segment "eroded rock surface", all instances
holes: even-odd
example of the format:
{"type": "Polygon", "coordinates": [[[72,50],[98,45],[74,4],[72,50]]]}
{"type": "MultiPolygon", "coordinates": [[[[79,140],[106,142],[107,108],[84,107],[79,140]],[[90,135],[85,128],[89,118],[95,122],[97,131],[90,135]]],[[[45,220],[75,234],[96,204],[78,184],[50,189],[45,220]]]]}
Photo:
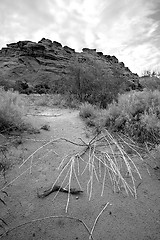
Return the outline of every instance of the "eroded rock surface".
{"type": "Polygon", "coordinates": [[[59,85],[63,86],[65,82],[66,87],[72,84],[78,78],[82,78],[85,73],[90,75],[95,81],[104,78],[106,82],[110,81],[114,82],[115,80],[120,79],[120,83],[125,84],[125,89],[135,89],[139,87],[139,78],[137,74],[133,74],[121,61],[120,63],[115,56],[105,55],[101,52],[97,52],[96,49],[83,48],[81,52],[75,52],[75,50],[67,46],[63,47],[61,43],[43,38],[37,43],[30,41],[21,41],[14,43],[7,44],[7,47],[0,49],[0,85],[3,85],[7,87],[15,87],[17,83],[27,83],[30,89],[38,85],[45,84],[54,92],[58,91],[59,85]]]}

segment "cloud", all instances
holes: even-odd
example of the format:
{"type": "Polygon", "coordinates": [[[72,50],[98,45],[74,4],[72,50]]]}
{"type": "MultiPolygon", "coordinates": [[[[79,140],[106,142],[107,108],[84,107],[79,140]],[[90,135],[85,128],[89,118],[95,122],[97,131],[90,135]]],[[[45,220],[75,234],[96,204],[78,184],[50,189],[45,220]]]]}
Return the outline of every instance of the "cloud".
{"type": "Polygon", "coordinates": [[[159,43],[160,29],[160,5],[159,0],[111,0],[47,0],[43,1],[35,0],[0,0],[0,12],[1,10],[0,21],[1,34],[0,39],[0,47],[5,46],[6,43],[14,42],[27,39],[34,41],[38,41],[43,37],[60,42],[64,45],[67,45],[79,51],[84,47],[96,48],[106,54],[115,55],[119,60],[124,62],[131,70],[140,72],[150,66],[152,67],[158,64],[160,57],[159,43]]]}

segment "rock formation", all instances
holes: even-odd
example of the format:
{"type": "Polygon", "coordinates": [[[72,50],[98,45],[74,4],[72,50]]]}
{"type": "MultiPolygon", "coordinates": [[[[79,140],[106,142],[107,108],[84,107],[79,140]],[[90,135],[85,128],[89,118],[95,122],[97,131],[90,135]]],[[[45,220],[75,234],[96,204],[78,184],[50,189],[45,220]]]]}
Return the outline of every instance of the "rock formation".
{"type": "MultiPolygon", "coordinates": [[[[21,84],[28,84],[30,91],[35,91],[37,87],[45,84],[50,91],[55,92],[63,92],[67,91],[75,93],[75,89],[70,86],[74,84],[76,86],[77,82],[82,85],[81,80],[83,77],[83,82],[88,79],[93,80],[93,82],[105,82],[105,88],[110,87],[110,82],[107,87],[107,81],[114,83],[115,79],[121,84],[117,87],[121,90],[122,85],[125,86],[125,90],[136,89],[139,85],[138,75],[131,72],[128,67],[125,67],[124,63],[119,62],[115,56],[105,55],[101,52],[97,52],[96,49],[83,48],[81,52],[75,52],[75,50],[67,46],[63,47],[61,43],[43,38],[37,43],[30,41],[21,41],[14,43],[7,44],[7,47],[0,49],[0,85],[4,85],[6,88],[9,87],[15,88],[21,84]]],[[[86,91],[85,94],[89,94],[86,91]]]]}

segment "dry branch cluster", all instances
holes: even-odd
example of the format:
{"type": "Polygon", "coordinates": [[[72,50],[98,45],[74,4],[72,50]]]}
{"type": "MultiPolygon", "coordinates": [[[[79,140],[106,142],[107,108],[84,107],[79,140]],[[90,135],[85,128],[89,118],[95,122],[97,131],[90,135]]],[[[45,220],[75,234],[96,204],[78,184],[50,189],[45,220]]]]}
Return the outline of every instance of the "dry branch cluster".
{"type": "MultiPolygon", "coordinates": [[[[62,141],[67,141],[68,143],[80,146],[82,150],[73,154],[65,156],[61,161],[57,169],[58,171],[58,176],[51,187],[54,188],[56,184],[60,184],[60,188],[61,187],[68,189],[68,198],[66,206],[66,213],[68,208],[71,189],[73,184],[77,183],[82,192],[82,181],[81,177],[86,173],[88,177],[87,184],[87,192],[89,196],[89,200],[91,199],[94,187],[94,182],[95,178],[98,182],[101,182],[101,196],[103,196],[106,181],[110,179],[114,191],[120,190],[124,189],[127,194],[131,193],[135,198],[137,197],[136,188],[136,184],[135,182],[137,177],[141,179],[141,176],[138,169],[135,164],[131,156],[125,151],[124,144],[121,143],[115,138],[106,130],[102,131],[104,132],[99,133],[92,138],[88,143],[81,139],[81,143],[76,143],[64,138],[52,139],[44,144],[35,151],[28,157],[27,157],[19,167],[20,168],[30,161],[30,166],[23,172],[10,182],[5,185],[2,189],[3,190],[10,185],[25,173],[29,170],[31,174],[32,169],[36,163],[38,162],[34,160],[35,155],[42,149],[44,149],[55,142],[62,141]]],[[[140,160],[143,160],[141,156],[133,146],[121,138],[126,145],[137,155],[140,160]]],[[[48,155],[50,151],[56,153],[52,148],[48,153],[47,149],[45,155],[48,155]]],[[[59,191],[58,190],[55,196],[57,196],[59,191]]]]}
{"type": "MultiPolygon", "coordinates": [[[[76,180],[76,181],[81,191],[82,189],[80,177],[86,173],[88,177],[87,184],[87,192],[89,196],[90,201],[94,187],[94,179],[103,184],[100,185],[101,189],[101,196],[103,196],[106,181],[109,176],[114,192],[124,189],[127,195],[130,193],[137,199],[136,184],[135,182],[137,177],[141,178],[139,171],[131,157],[127,154],[125,150],[123,144],[119,143],[106,129],[104,132],[95,136],[89,143],[85,143],[81,138],[84,148],[82,151],[70,156],[63,158],[58,168],[59,174],[52,187],[54,187],[61,178],[61,187],[63,186],[68,189],[68,198],[66,206],[66,213],[68,208],[70,194],[70,190],[72,187],[72,181],[76,180]]],[[[123,143],[127,144],[135,153],[142,161],[141,155],[130,145],[127,142],[123,141],[123,143]]],[[[56,195],[57,197],[58,191],[56,195]]]]}
{"type": "MultiPolygon", "coordinates": [[[[142,178],[137,167],[134,162],[133,158],[125,151],[124,144],[130,149],[137,155],[140,160],[143,160],[141,156],[138,152],[133,146],[133,144],[127,142],[127,141],[120,137],[121,142],[111,135],[110,132],[105,129],[93,137],[87,144],[82,138],[80,143],[76,143],[64,138],[52,139],[44,144],[33,152],[29,157],[27,157],[19,167],[20,168],[29,162],[29,167],[10,182],[5,185],[1,190],[3,190],[10,185],[28,171],[31,173],[32,172],[32,168],[36,165],[40,158],[35,160],[35,155],[40,152],[41,149],[45,150],[44,149],[51,145],[55,142],[64,141],[78,146],[82,149],[80,151],[66,156],[62,159],[57,169],[58,173],[57,177],[52,185],[50,190],[53,190],[58,183],[60,187],[58,188],[53,200],[56,198],[59,192],[62,187],[67,193],[67,202],[65,208],[67,213],[70,200],[70,195],[73,191],[73,185],[78,185],[79,190],[77,190],[77,194],[83,192],[84,183],[83,179],[83,175],[86,174],[87,181],[86,184],[87,193],[90,201],[93,193],[95,181],[100,182],[101,194],[102,197],[105,189],[106,182],[110,180],[114,191],[119,191],[124,190],[128,196],[130,194],[137,198],[136,186],[136,182],[137,178],[142,178]]],[[[52,147],[50,150],[46,150],[46,153],[42,156],[43,158],[48,155],[50,151],[51,151],[57,154],[52,147]]],[[[90,233],[90,238],[92,235],[93,229],[90,233]]]]}

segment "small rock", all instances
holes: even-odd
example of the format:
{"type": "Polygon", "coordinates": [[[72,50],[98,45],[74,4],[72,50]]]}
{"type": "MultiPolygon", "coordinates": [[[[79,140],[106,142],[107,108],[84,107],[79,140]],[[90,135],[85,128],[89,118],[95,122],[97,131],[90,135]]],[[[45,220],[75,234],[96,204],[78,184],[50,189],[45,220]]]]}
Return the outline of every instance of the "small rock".
{"type": "Polygon", "coordinates": [[[50,130],[50,126],[46,124],[42,126],[41,129],[46,130],[44,131],[49,131],[50,130]]]}
{"type": "Polygon", "coordinates": [[[155,166],[154,169],[155,170],[159,170],[160,169],[159,166],[155,166]]]}

